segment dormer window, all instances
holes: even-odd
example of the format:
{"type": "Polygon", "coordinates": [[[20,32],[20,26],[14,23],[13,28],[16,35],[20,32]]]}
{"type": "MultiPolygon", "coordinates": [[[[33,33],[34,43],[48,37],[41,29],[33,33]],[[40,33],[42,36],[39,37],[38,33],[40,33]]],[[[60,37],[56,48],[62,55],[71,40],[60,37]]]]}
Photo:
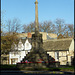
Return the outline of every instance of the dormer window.
{"type": "Polygon", "coordinates": [[[32,46],[31,45],[28,40],[29,39],[27,39],[24,45],[24,49],[26,50],[30,50],[32,46]]]}
{"type": "Polygon", "coordinates": [[[57,50],[55,53],[55,59],[58,60],[59,60],[59,52],[57,50]]]}

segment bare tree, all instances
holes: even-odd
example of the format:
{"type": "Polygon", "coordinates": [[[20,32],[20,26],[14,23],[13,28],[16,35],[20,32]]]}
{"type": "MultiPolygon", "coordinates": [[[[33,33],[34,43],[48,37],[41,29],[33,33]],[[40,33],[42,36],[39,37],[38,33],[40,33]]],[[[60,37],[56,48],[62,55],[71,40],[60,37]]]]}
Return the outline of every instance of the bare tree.
{"type": "Polygon", "coordinates": [[[26,34],[27,30],[27,25],[25,23],[23,26],[23,32],[25,32],[26,34]]]}
{"type": "Polygon", "coordinates": [[[68,24],[68,26],[69,36],[72,37],[74,36],[74,27],[73,26],[75,25],[71,24],[68,24]]]}
{"type": "Polygon", "coordinates": [[[7,11],[3,10],[1,12],[1,20],[0,21],[1,25],[1,29],[2,33],[3,33],[5,29],[5,25],[4,21],[5,23],[4,15],[5,17],[5,12],[7,11]]]}
{"type": "Polygon", "coordinates": [[[35,30],[35,24],[36,23],[32,22],[31,23],[26,25],[25,23],[23,26],[23,30],[25,33],[30,32],[34,32],[35,30]]]}
{"type": "Polygon", "coordinates": [[[21,31],[21,27],[20,20],[15,18],[12,20],[8,20],[7,22],[7,26],[6,24],[7,28],[6,26],[8,32],[11,33],[12,32],[16,32],[14,33],[19,32],[20,29],[21,31]]]}
{"type": "Polygon", "coordinates": [[[13,19],[12,26],[12,31],[15,32],[19,31],[21,28],[20,20],[18,19],[13,19]]]}
{"type": "MultiPolygon", "coordinates": [[[[64,19],[56,19],[54,24],[52,21],[45,21],[41,23],[39,23],[39,31],[41,32],[54,33],[59,35],[62,34],[64,38],[65,37],[69,37],[74,35],[73,31],[74,32],[73,24],[65,24],[65,23],[64,19]]],[[[26,25],[25,23],[23,26],[23,30],[25,33],[30,32],[34,32],[35,30],[35,22],[33,22],[26,25]]]]}
{"type": "Polygon", "coordinates": [[[30,27],[32,33],[33,32],[35,31],[35,22],[31,22],[33,23],[30,23],[30,27]]]}
{"type": "MultiPolygon", "coordinates": [[[[41,23],[39,23],[39,31],[42,32],[55,33],[56,31],[56,29],[54,28],[56,28],[54,24],[53,25],[52,21],[45,21],[41,23]]],[[[23,26],[23,30],[25,33],[30,32],[34,32],[35,30],[35,22],[33,22],[31,23],[26,25],[25,23],[23,26]]]]}
{"type": "Polygon", "coordinates": [[[74,37],[74,27],[73,26],[75,25],[71,24],[65,24],[64,31],[64,37],[74,37]]]}
{"type": "Polygon", "coordinates": [[[8,25],[7,26],[9,34],[10,34],[11,30],[11,20],[8,20],[8,25]]]}
{"type": "Polygon", "coordinates": [[[64,28],[64,22],[65,24],[64,19],[56,19],[55,24],[56,22],[57,28],[56,27],[57,31],[58,36],[59,34],[63,34],[64,28]]]}
{"type": "Polygon", "coordinates": [[[52,25],[53,25],[51,21],[45,21],[42,23],[40,23],[40,31],[45,32],[52,32],[52,28],[51,30],[52,25]]]}
{"type": "Polygon", "coordinates": [[[55,24],[51,24],[49,33],[56,33],[56,28],[55,24]]]}

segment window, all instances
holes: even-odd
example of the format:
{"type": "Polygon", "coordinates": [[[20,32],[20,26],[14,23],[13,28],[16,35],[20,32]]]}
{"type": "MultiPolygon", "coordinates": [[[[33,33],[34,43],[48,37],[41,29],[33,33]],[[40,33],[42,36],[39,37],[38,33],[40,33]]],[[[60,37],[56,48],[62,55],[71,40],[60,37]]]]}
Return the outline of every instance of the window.
{"type": "Polygon", "coordinates": [[[18,58],[15,58],[11,59],[11,64],[16,64],[18,62],[18,58]]]}
{"type": "Polygon", "coordinates": [[[57,50],[55,53],[55,59],[58,60],[59,58],[59,52],[57,50]]]}
{"type": "Polygon", "coordinates": [[[14,52],[14,56],[18,55],[18,52],[14,52]]]}
{"type": "Polygon", "coordinates": [[[28,54],[28,51],[25,51],[26,54],[28,54]]]}

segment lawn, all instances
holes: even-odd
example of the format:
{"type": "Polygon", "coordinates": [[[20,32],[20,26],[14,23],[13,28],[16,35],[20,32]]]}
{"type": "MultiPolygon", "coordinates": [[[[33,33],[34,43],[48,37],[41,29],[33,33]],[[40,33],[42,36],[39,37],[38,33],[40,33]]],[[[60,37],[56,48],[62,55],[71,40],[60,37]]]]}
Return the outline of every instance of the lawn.
{"type": "Polygon", "coordinates": [[[74,71],[74,66],[66,66],[68,67],[64,67],[58,68],[62,71],[74,71]]]}
{"type": "Polygon", "coordinates": [[[1,65],[1,70],[17,70],[16,65],[1,65]]]}

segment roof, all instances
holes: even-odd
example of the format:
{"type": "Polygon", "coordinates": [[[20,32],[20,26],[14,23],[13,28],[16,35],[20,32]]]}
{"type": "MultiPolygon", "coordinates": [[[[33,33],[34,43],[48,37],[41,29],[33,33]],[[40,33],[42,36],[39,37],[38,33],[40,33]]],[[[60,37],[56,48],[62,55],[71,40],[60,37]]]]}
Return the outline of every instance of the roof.
{"type": "Polygon", "coordinates": [[[25,43],[27,39],[28,39],[29,43],[31,43],[31,38],[29,38],[23,39],[21,37],[21,40],[23,44],[25,43]]]}
{"type": "Polygon", "coordinates": [[[26,41],[28,38],[29,43],[33,42],[31,40],[31,38],[22,37],[17,39],[18,42],[14,44],[18,44],[20,40],[21,40],[21,41],[24,45],[26,41]]]}
{"type": "Polygon", "coordinates": [[[43,42],[43,48],[46,50],[69,50],[70,45],[72,40],[72,38],[69,38],[65,39],[60,39],[48,40],[43,42]]]}

